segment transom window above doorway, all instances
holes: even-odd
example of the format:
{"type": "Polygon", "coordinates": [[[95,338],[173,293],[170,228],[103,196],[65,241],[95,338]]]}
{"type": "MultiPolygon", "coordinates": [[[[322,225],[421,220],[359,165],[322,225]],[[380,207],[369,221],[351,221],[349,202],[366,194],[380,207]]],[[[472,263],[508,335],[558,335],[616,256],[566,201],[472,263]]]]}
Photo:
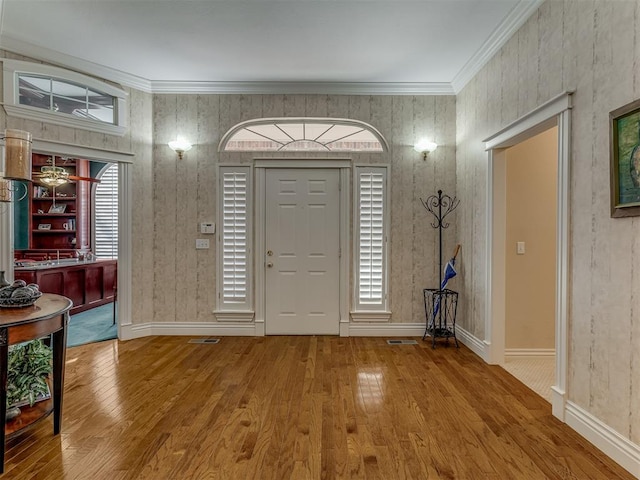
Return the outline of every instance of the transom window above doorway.
{"type": "Polygon", "coordinates": [[[3,108],[9,116],[102,133],[123,136],[127,130],[127,93],[110,84],[76,72],[49,65],[7,59],[3,59],[3,108]]]}
{"type": "Polygon", "coordinates": [[[306,118],[281,118],[255,119],[240,123],[228,131],[222,139],[220,145],[220,151],[263,151],[328,152],[384,152],[388,150],[387,143],[380,133],[373,127],[363,122],[349,119],[321,118],[304,117],[306,118]]]}

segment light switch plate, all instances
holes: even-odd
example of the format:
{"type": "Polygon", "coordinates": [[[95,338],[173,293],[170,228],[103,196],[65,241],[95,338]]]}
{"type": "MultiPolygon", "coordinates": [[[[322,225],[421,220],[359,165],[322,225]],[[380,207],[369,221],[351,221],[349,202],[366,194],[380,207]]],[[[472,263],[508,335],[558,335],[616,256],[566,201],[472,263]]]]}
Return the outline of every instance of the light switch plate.
{"type": "Polygon", "coordinates": [[[209,249],[210,247],[209,243],[209,239],[196,239],[196,249],[209,249]]]}
{"type": "Polygon", "coordinates": [[[525,242],[523,241],[518,241],[516,247],[517,252],[515,252],[519,255],[524,255],[525,253],[525,242]]]}

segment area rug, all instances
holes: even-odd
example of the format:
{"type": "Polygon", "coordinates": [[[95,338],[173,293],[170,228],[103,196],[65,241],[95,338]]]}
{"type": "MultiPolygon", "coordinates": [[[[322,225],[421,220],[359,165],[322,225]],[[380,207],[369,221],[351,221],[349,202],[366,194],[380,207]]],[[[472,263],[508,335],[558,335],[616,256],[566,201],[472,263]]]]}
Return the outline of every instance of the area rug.
{"type": "Polygon", "coordinates": [[[67,346],[70,347],[117,338],[117,327],[113,322],[113,304],[111,303],[88,310],[71,316],[67,332],[67,346]]]}

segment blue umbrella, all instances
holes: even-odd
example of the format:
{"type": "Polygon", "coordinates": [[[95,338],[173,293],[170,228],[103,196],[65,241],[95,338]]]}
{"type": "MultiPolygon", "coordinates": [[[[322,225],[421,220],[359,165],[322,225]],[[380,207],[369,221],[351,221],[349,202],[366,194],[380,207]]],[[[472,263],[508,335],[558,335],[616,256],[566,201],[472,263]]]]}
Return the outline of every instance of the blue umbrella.
{"type": "Polygon", "coordinates": [[[457,271],[455,270],[455,266],[456,258],[462,245],[458,244],[455,249],[453,257],[449,260],[445,266],[444,273],[444,277],[441,284],[440,289],[444,290],[449,280],[457,275],[457,271]]]}
{"type": "MultiPolygon", "coordinates": [[[[444,270],[444,276],[440,286],[440,290],[444,290],[447,285],[449,280],[457,275],[457,271],[455,270],[455,266],[456,258],[462,245],[458,244],[455,249],[453,256],[446,264],[444,270]]],[[[435,322],[435,318],[440,308],[440,301],[441,295],[438,295],[434,306],[433,318],[433,322],[435,322]]]]}

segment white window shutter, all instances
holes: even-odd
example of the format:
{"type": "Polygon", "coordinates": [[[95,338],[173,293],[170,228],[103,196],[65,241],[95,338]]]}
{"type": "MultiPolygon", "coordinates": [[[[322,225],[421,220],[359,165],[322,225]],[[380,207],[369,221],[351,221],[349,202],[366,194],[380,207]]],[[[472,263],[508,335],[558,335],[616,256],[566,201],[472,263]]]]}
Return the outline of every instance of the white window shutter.
{"type": "Polygon", "coordinates": [[[361,309],[384,309],[386,296],[386,244],[386,233],[385,229],[386,221],[385,200],[386,190],[386,169],[380,168],[373,168],[369,169],[361,168],[358,173],[358,197],[357,201],[358,215],[358,241],[357,272],[358,276],[356,305],[361,309]]]}
{"type": "Polygon", "coordinates": [[[104,171],[100,178],[100,183],[96,185],[94,199],[94,233],[95,237],[94,252],[98,258],[117,258],[118,254],[118,164],[113,164],[104,171]]]}
{"type": "Polygon", "coordinates": [[[248,292],[248,206],[247,202],[248,196],[248,173],[235,171],[222,173],[222,285],[222,303],[246,303],[248,292]]]}

